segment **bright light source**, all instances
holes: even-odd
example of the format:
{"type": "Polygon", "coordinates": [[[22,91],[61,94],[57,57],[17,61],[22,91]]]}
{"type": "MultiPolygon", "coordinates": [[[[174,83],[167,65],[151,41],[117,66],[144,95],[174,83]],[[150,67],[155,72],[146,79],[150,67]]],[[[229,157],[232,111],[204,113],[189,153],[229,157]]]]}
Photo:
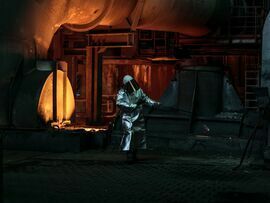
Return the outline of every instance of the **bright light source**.
{"type": "MultiPolygon", "coordinates": [[[[57,73],[57,121],[61,123],[62,121],[69,120],[71,117],[75,109],[75,102],[72,87],[69,81],[69,80],[63,71],[58,70],[57,73]]],[[[53,120],[53,73],[51,73],[47,79],[42,89],[39,100],[38,107],[38,113],[42,120],[46,123],[47,123],[53,120]]]]}

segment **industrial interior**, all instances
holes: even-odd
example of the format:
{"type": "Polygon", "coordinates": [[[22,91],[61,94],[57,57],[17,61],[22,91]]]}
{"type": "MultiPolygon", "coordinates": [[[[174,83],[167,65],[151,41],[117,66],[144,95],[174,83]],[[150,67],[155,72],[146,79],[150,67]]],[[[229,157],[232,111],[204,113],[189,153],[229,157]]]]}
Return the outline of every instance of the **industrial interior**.
{"type": "Polygon", "coordinates": [[[116,104],[117,91],[122,87],[122,79],[127,74],[132,76],[147,95],[162,104],[157,108],[143,107],[149,149],[165,151],[170,150],[189,153],[195,152],[239,156],[240,166],[248,156],[255,156],[262,160],[265,166],[269,167],[270,159],[270,28],[270,2],[266,0],[81,0],[25,0],[2,0],[0,8],[0,67],[0,122],[2,143],[5,150],[28,150],[52,152],[78,152],[91,149],[104,149],[109,146],[118,149],[122,134],[118,108],[116,104]]]}
{"type": "Polygon", "coordinates": [[[156,1],[132,0],[127,2],[119,0],[85,1],[61,1],[55,2],[47,0],[24,3],[18,1],[16,7],[11,12],[12,3],[6,3],[1,14],[6,20],[2,20],[1,61],[1,92],[0,125],[5,130],[4,147],[29,149],[49,146],[41,142],[52,139],[46,131],[53,129],[56,136],[67,136],[78,133],[79,148],[86,144],[104,146],[109,143],[117,145],[121,136],[121,125],[118,118],[118,110],[116,106],[116,94],[122,83],[123,76],[130,73],[147,95],[163,105],[157,109],[144,108],[149,144],[155,148],[167,148],[190,150],[198,143],[207,142],[216,143],[217,151],[224,148],[224,152],[241,151],[237,143],[242,139],[247,140],[251,132],[256,128],[255,140],[267,142],[267,124],[256,127],[260,117],[265,118],[269,94],[268,45],[269,21],[267,17],[269,8],[268,1],[243,0],[225,1],[212,0],[206,1],[156,1]],[[23,135],[29,131],[33,136],[26,139],[23,135]],[[40,142],[33,134],[45,137],[40,142]],[[82,138],[80,131],[87,132],[82,138]]]}

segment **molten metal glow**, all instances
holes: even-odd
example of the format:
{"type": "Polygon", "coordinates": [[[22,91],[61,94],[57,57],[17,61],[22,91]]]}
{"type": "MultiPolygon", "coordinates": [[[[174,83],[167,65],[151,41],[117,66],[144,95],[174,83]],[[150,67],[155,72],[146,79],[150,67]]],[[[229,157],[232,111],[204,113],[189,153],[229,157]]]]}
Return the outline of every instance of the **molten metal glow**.
{"type": "MultiPolygon", "coordinates": [[[[67,77],[64,72],[58,70],[57,73],[57,120],[60,122],[70,119],[75,109],[75,102],[73,93],[71,85],[68,78],[67,77]]],[[[51,73],[47,79],[42,89],[39,100],[38,107],[38,113],[42,120],[47,123],[53,120],[53,73],[51,73]]]]}
{"type": "Polygon", "coordinates": [[[134,79],[140,83],[142,89],[146,91],[146,92],[150,89],[151,85],[151,66],[147,65],[133,65],[134,79]]]}
{"type": "Polygon", "coordinates": [[[75,130],[83,130],[87,132],[96,132],[103,131],[107,130],[107,128],[103,126],[104,127],[93,127],[79,126],[75,125],[77,126],[65,126],[64,129],[67,130],[72,130],[70,131],[75,130]]]}
{"type": "Polygon", "coordinates": [[[84,128],[85,131],[90,132],[95,132],[107,130],[104,128],[84,128]]]}

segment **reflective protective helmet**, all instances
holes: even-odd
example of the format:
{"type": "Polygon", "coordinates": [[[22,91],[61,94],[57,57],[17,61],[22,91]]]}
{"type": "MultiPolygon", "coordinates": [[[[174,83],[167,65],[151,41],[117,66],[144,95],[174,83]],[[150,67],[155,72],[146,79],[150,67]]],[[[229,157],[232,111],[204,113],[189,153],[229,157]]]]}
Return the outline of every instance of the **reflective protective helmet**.
{"type": "Polygon", "coordinates": [[[132,80],[133,80],[133,77],[129,75],[125,75],[123,78],[123,84],[126,85],[126,83],[127,83],[132,80]]]}
{"type": "Polygon", "coordinates": [[[140,89],[140,88],[138,84],[134,79],[132,76],[128,75],[126,75],[125,77],[124,75],[123,81],[124,89],[130,94],[131,94],[139,89],[140,89]]]}

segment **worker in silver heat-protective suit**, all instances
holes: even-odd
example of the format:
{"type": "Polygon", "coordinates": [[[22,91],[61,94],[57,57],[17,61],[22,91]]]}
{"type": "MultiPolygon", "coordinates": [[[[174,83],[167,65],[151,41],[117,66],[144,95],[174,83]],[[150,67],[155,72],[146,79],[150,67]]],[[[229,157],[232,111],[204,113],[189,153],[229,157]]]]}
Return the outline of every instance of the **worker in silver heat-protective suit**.
{"type": "Polygon", "coordinates": [[[146,142],[145,127],[144,118],[142,114],[142,105],[145,104],[151,107],[157,107],[160,103],[150,99],[143,91],[139,86],[135,80],[130,75],[126,75],[123,79],[123,87],[119,91],[117,95],[117,99],[116,103],[119,108],[122,121],[122,127],[123,135],[120,146],[122,151],[127,152],[127,159],[136,160],[136,154],[137,148],[146,149],[146,142]]]}

